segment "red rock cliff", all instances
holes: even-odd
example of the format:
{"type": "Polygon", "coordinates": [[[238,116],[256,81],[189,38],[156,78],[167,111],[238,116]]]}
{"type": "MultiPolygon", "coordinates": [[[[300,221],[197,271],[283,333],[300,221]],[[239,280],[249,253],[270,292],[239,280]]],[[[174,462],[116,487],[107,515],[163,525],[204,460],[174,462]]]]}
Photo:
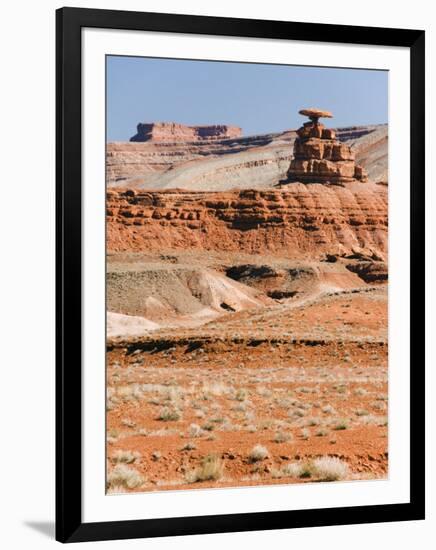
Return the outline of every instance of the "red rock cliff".
{"type": "Polygon", "coordinates": [[[342,187],[314,184],[310,185],[294,184],[283,190],[254,190],[219,192],[200,192],[178,191],[155,192],[128,190],[108,190],[107,209],[107,229],[108,251],[157,251],[163,249],[196,249],[261,253],[279,253],[288,257],[322,258],[327,254],[350,254],[361,248],[385,259],[387,250],[387,187],[369,183],[365,184],[358,182],[342,187]]]}

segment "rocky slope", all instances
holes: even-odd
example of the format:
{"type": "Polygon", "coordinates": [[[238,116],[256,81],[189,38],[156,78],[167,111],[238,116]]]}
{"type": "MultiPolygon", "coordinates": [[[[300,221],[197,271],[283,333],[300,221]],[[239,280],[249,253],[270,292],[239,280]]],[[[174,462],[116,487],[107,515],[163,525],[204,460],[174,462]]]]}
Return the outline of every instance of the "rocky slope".
{"type": "Polygon", "coordinates": [[[388,182],[388,138],[387,125],[382,125],[372,132],[357,138],[350,138],[349,143],[356,153],[356,162],[365,167],[371,180],[376,181],[388,182]]]}
{"type": "MultiPolygon", "coordinates": [[[[269,188],[285,177],[292,155],[293,145],[296,135],[295,130],[286,132],[244,137],[232,137],[208,139],[188,138],[182,140],[179,136],[171,141],[152,139],[142,142],[116,142],[107,144],[107,160],[106,169],[108,186],[145,189],[168,189],[176,187],[192,190],[217,191],[222,190],[252,188],[269,188]]],[[[356,155],[356,161],[366,169],[371,181],[387,181],[387,145],[388,135],[387,124],[377,126],[353,127],[336,129],[337,138],[351,146],[356,155]]]]}
{"type": "Polygon", "coordinates": [[[108,251],[158,251],[164,249],[188,249],[280,254],[289,258],[324,258],[326,254],[341,255],[363,254],[373,259],[385,260],[387,249],[387,188],[383,185],[356,182],[342,187],[317,184],[290,184],[284,189],[232,191],[217,193],[192,192],[180,190],[157,192],[115,189],[108,191],[107,206],[107,235],[108,251]]]}
{"type": "Polygon", "coordinates": [[[206,317],[212,318],[224,312],[234,312],[261,306],[272,302],[263,293],[211,269],[176,265],[154,265],[140,269],[136,266],[120,269],[109,265],[107,276],[107,292],[108,310],[128,315],[138,315],[160,323],[164,323],[177,317],[182,318],[188,316],[200,321],[206,317]]]}

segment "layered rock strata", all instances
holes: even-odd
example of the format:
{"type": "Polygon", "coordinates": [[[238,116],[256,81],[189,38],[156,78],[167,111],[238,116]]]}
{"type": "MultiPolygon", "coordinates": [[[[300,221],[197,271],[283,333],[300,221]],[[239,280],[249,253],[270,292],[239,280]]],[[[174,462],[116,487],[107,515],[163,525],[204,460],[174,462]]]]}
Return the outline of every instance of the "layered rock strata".
{"type": "Polygon", "coordinates": [[[211,192],[168,191],[155,192],[128,190],[109,190],[107,198],[107,233],[108,251],[157,251],[165,249],[191,249],[280,254],[288,258],[306,258],[322,259],[327,254],[347,255],[362,252],[385,261],[387,248],[387,187],[369,183],[353,182],[344,187],[336,186],[294,184],[282,190],[251,190],[215,193],[211,192]]]}
{"type": "MultiPolygon", "coordinates": [[[[106,169],[108,187],[118,187],[151,189],[178,188],[215,191],[236,188],[262,188],[271,187],[281,180],[285,179],[291,161],[294,142],[297,135],[294,130],[281,133],[242,137],[229,140],[159,142],[161,141],[135,142],[115,142],[107,144],[106,169]]],[[[378,126],[350,127],[335,130],[336,138],[341,142],[345,142],[356,155],[356,160],[367,169],[371,181],[387,181],[387,152],[388,146],[387,124],[378,126]]]]}
{"type": "Polygon", "coordinates": [[[367,181],[367,174],[363,167],[355,163],[355,153],[348,145],[339,141],[334,130],[325,128],[319,121],[320,117],[332,118],[331,112],[314,109],[302,109],[299,113],[309,117],[310,121],[305,123],[297,131],[297,137],[294,143],[293,154],[294,155],[287,173],[286,182],[318,183],[339,184],[355,181],[367,181]]]}

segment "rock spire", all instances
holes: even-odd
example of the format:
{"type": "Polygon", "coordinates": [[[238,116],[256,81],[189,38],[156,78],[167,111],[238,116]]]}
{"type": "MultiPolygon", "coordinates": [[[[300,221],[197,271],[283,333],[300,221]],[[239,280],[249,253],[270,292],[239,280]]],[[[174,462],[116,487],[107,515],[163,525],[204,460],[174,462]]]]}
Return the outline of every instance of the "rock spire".
{"type": "Polygon", "coordinates": [[[286,182],[341,184],[358,180],[366,182],[368,178],[365,170],[355,163],[355,155],[349,146],[337,140],[334,130],[326,128],[318,119],[323,118],[333,118],[332,113],[314,108],[306,108],[298,112],[303,115],[309,117],[310,121],[305,123],[297,131],[297,137],[294,143],[294,156],[288,169],[286,182]]]}

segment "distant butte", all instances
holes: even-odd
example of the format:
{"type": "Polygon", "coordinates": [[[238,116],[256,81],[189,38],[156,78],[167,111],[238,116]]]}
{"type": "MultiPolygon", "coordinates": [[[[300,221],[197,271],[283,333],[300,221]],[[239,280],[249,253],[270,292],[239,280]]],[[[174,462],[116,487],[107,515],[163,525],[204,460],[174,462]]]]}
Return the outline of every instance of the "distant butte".
{"type": "Polygon", "coordinates": [[[130,138],[130,142],[146,142],[150,141],[157,142],[168,142],[170,143],[182,141],[189,142],[205,142],[232,139],[241,137],[242,131],[240,127],[228,125],[190,126],[176,123],[156,122],[151,123],[139,123],[137,126],[137,134],[130,138]]]}
{"type": "Polygon", "coordinates": [[[298,112],[303,115],[309,117],[310,121],[305,123],[297,131],[297,137],[294,143],[293,153],[294,155],[289,167],[286,180],[280,183],[300,182],[305,183],[313,183],[342,184],[355,181],[367,182],[368,177],[366,171],[359,165],[355,164],[355,155],[349,146],[336,139],[336,134],[334,130],[325,128],[323,124],[319,122],[319,118],[333,118],[332,113],[316,108],[306,108],[298,112]]]}

